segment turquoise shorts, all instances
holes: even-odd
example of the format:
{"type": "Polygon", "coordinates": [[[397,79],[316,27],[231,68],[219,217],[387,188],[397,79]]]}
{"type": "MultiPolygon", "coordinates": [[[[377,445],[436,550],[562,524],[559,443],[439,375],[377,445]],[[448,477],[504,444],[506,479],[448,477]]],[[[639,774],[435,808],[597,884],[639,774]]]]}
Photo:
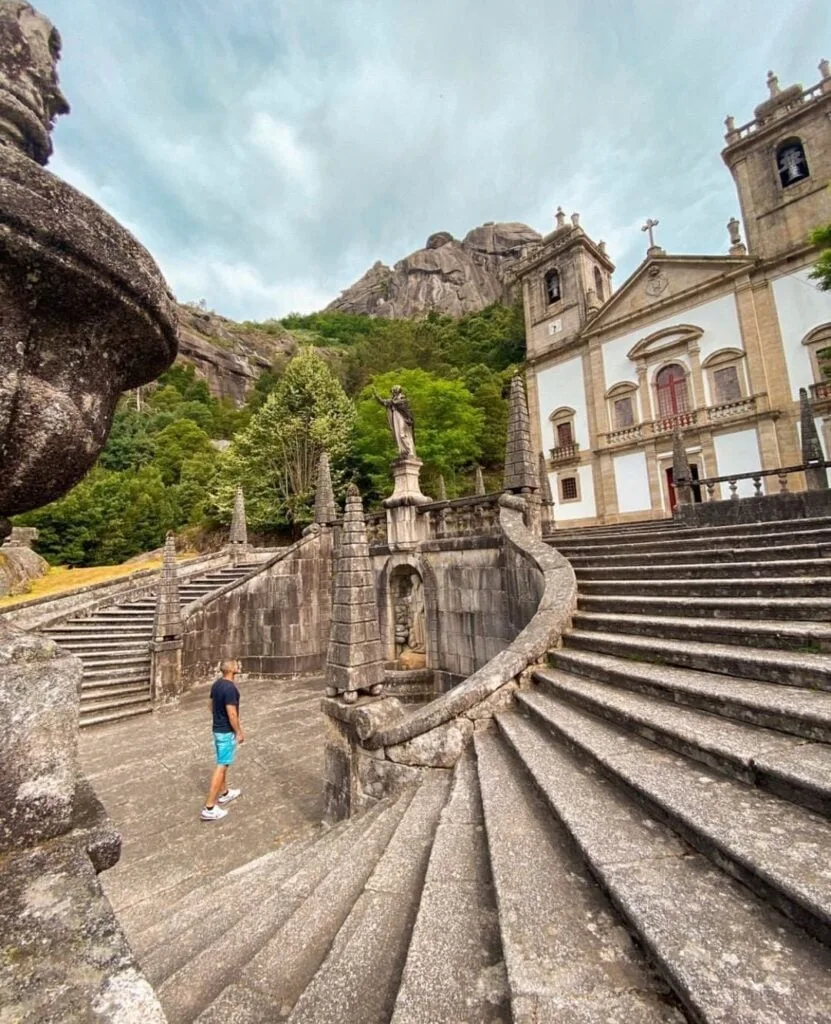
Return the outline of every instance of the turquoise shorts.
{"type": "Polygon", "coordinates": [[[216,753],[216,763],[220,766],[228,766],[233,764],[236,752],[237,742],[235,733],[231,732],[214,732],[213,734],[216,753]]]}

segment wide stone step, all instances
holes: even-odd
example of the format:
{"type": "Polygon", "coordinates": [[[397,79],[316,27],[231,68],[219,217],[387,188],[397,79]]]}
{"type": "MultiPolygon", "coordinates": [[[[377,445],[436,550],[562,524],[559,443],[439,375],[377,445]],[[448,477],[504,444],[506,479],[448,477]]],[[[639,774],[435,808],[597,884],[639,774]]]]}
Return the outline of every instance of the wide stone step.
{"type": "Polygon", "coordinates": [[[678,551],[704,551],[716,546],[732,548],[764,546],[768,544],[782,546],[783,533],[787,533],[787,542],[791,545],[813,544],[824,545],[831,543],[831,526],[816,529],[799,529],[755,534],[744,538],[737,536],[717,538],[711,536],[687,537],[672,535],[665,538],[651,537],[647,539],[621,538],[614,540],[610,537],[594,541],[566,542],[558,541],[556,537],[547,541],[567,557],[582,555],[647,554],[678,551]]]}
{"type": "Polygon", "coordinates": [[[47,630],[48,635],[55,633],[73,635],[77,634],[88,635],[107,635],[116,638],[123,633],[152,633],[152,618],[147,620],[137,617],[103,621],[97,618],[91,618],[71,620],[51,630],[47,630]]]}
{"type": "Polygon", "coordinates": [[[805,808],[735,780],[605,722],[571,704],[536,691],[517,695],[520,706],[530,712],[554,735],[585,756],[626,792],[700,851],[825,944],[831,943],[831,864],[826,853],[831,846],[831,822],[805,808]]]}
{"type": "Polygon", "coordinates": [[[336,938],[325,960],[298,1000],[289,1018],[289,1024],[330,1024],[335,1007],[339,1024],[387,1024],[392,1013],[439,817],[448,795],[449,779],[439,772],[439,776],[426,780],[415,795],[390,842],[336,938]]]}
{"type": "Polygon", "coordinates": [[[677,1023],[684,1019],[667,998],[664,985],[629,936],[621,929],[617,913],[588,874],[566,830],[553,816],[528,781],[520,763],[497,734],[477,733],[474,738],[485,817],[490,865],[495,884],[502,947],[504,952],[514,1024],[535,1024],[548,1021],[627,1022],[642,1024],[677,1023]]]}
{"type": "Polygon", "coordinates": [[[668,518],[661,520],[647,522],[572,529],[556,529],[551,537],[555,539],[562,537],[590,542],[597,537],[611,535],[624,541],[646,535],[653,537],[661,535],[686,539],[709,538],[716,542],[732,536],[740,538],[780,533],[809,532],[821,529],[831,529],[831,517],[812,517],[801,519],[774,520],[767,522],[736,523],[719,526],[683,526],[668,518]]]}
{"type": "Polygon", "coordinates": [[[94,685],[82,684],[80,698],[82,711],[92,703],[98,707],[103,706],[105,702],[109,702],[114,698],[131,698],[149,700],[150,696],[149,683],[115,683],[108,685],[94,685]]]}
{"type": "MultiPolygon", "coordinates": [[[[725,717],[785,732],[805,739],[831,743],[831,694],[823,691],[758,682],[731,676],[645,662],[638,662],[581,650],[560,649],[549,652],[549,661],[552,669],[646,694],[725,717]]],[[[537,674],[544,678],[548,670],[539,670],[537,674]]]]}
{"type": "Polygon", "coordinates": [[[670,666],[677,666],[790,686],[831,690],[831,658],[823,654],[743,648],[736,645],[716,644],[589,631],[571,630],[563,637],[565,648],[591,651],[633,661],[645,661],[670,666]]]}
{"type": "Polygon", "coordinates": [[[580,587],[584,581],[664,579],[672,580],[725,579],[751,579],[777,577],[831,577],[831,558],[771,561],[705,562],[686,564],[669,561],[665,564],[656,564],[651,560],[631,565],[573,567],[580,587]]]}
{"type": "Polygon", "coordinates": [[[151,713],[154,708],[149,700],[144,704],[139,704],[115,707],[110,709],[95,712],[83,711],[80,717],[80,728],[109,724],[140,715],[151,713]]]}
{"type": "MultiPolygon", "coordinates": [[[[233,924],[219,938],[164,981],[157,991],[170,1024],[190,1024],[198,1015],[203,1022],[235,1020],[239,1023],[261,1019],[263,1014],[274,1016],[274,1004],[267,994],[269,981],[291,957],[317,957],[320,943],[326,943],[317,961],[311,965],[310,979],[392,835],[413,795],[410,791],[380,813],[358,839],[351,843],[348,829],[341,837],[344,841],[338,853],[332,853],[305,875],[302,868],[273,892],[265,894],[258,907],[242,918],[232,917],[233,924]],[[321,924],[328,935],[317,932],[315,925],[321,924]],[[309,889],[309,878],[314,878],[313,888],[309,889]]],[[[303,966],[309,971],[309,960],[302,959],[303,966]]]]}
{"type": "Polygon", "coordinates": [[[805,622],[768,621],[749,619],[713,619],[676,616],[634,615],[578,611],[571,620],[575,629],[583,631],[596,631],[685,640],[775,649],[788,649],[811,653],[831,652],[831,626],[823,623],[805,622]]]}
{"type": "Polygon", "coordinates": [[[153,710],[148,687],[144,692],[119,697],[115,696],[108,696],[87,702],[82,700],[81,705],[80,725],[83,726],[130,716],[153,710]]]}
{"type": "Polygon", "coordinates": [[[831,558],[831,544],[792,544],[783,538],[783,544],[740,548],[728,546],[711,547],[694,550],[655,551],[648,553],[624,553],[600,555],[592,554],[569,555],[569,560],[575,569],[588,567],[599,568],[618,566],[662,565],[675,566],[693,564],[731,563],[822,559],[831,558]]]}
{"type": "Polygon", "coordinates": [[[391,1024],[425,1024],[429,1022],[506,1022],[511,1022],[511,1016],[481,804],[474,759],[469,749],[454,773],[453,789],[437,830],[391,1024]]]}
{"type": "Polygon", "coordinates": [[[151,658],[149,647],[145,645],[144,647],[125,648],[119,651],[108,650],[88,649],[83,652],[82,659],[85,665],[96,668],[117,668],[130,666],[143,665],[149,666],[151,658]]]}
{"type": "Polygon", "coordinates": [[[542,692],[575,705],[658,744],[708,765],[743,782],[760,787],[826,816],[831,815],[831,747],[826,743],[806,743],[802,738],[776,731],[734,721],[703,711],[678,706],[651,696],[636,693],[559,671],[546,671],[534,675],[542,692]]]}
{"type": "MultiPolygon", "coordinates": [[[[824,578],[800,577],[763,578],[743,579],[705,578],[666,580],[639,579],[637,585],[637,593],[642,596],[670,596],[747,598],[754,597],[772,597],[779,598],[810,597],[831,598],[831,580],[824,578]]],[[[631,593],[633,589],[632,579],[582,580],[579,590],[586,595],[596,595],[613,596],[631,593]]]]}
{"type": "Polygon", "coordinates": [[[121,667],[109,666],[102,667],[97,665],[90,666],[84,663],[83,676],[83,681],[114,681],[125,682],[135,680],[149,680],[150,672],[150,662],[148,658],[144,661],[126,665],[121,667]]]}
{"type": "Polygon", "coordinates": [[[129,650],[133,650],[137,652],[146,652],[149,639],[145,640],[140,637],[129,636],[123,637],[103,637],[98,633],[78,633],[46,632],[45,634],[63,646],[73,650],[76,648],[80,651],[110,651],[114,653],[129,650]]]}
{"type": "Polygon", "coordinates": [[[786,1021],[821,1021],[827,1015],[831,968],[831,952],[680,840],[669,828],[648,816],[629,794],[598,775],[594,768],[547,733],[514,713],[501,713],[496,717],[501,731],[524,764],[549,807],[571,835],[589,869],[693,1019],[708,1024],[774,1024],[786,1021]]]}
{"type": "Polygon", "coordinates": [[[831,598],[733,597],[698,597],[693,595],[686,597],[666,596],[618,595],[614,596],[578,594],[578,609],[589,612],[679,617],[679,616],[769,620],[827,622],[831,621],[831,598]]]}

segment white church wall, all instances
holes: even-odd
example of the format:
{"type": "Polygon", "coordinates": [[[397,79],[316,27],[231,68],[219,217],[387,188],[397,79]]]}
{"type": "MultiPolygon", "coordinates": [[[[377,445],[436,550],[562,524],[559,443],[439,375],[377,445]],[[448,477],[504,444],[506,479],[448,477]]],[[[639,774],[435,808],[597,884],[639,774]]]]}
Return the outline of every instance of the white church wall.
{"type": "Polygon", "coordinates": [[[782,337],[792,396],[794,400],[798,400],[799,387],[807,387],[814,382],[809,353],[801,341],[814,328],[831,320],[831,293],[821,291],[809,277],[810,270],[806,268],[789,275],[781,277],[772,282],[773,293],[782,337]]]}
{"type": "Polygon", "coordinates": [[[561,407],[567,407],[575,409],[574,424],[574,440],[585,450],[591,447],[589,432],[586,395],[584,381],[582,356],[574,358],[537,372],[538,411],[543,448],[546,451],[556,445],[553,433],[553,428],[549,418],[552,412],[561,407]]]}
{"type": "Polygon", "coordinates": [[[550,479],[555,500],[555,519],[559,522],[570,520],[596,517],[597,512],[594,492],[592,467],[588,465],[582,465],[577,468],[580,487],[580,501],[564,502],[557,500],[560,493],[559,484],[559,476],[568,477],[575,475],[575,468],[570,468],[557,473],[550,474],[550,479]]]}
{"type": "Polygon", "coordinates": [[[700,357],[702,361],[714,352],[724,348],[744,349],[734,295],[730,294],[689,308],[677,314],[642,326],[635,330],[605,343],[602,347],[604,370],[607,386],[625,380],[637,383],[636,365],[627,358],[627,354],[638,341],[658,331],[683,324],[689,324],[700,327],[703,332],[700,342],[700,357]]]}
{"type": "Polygon", "coordinates": [[[613,462],[618,508],[619,513],[637,512],[651,509],[648,472],[645,452],[637,451],[614,457],[613,462]]]}
{"type": "MultiPolygon", "coordinates": [[[[762,463],[759,448],[757,432],[751,428],[727,433],[714,435],[713,439],[716,455],[716,468],[712,475],[722,476],[752,472],[761,468],[762,463]]],[[[755,493],[752,480],[738,481],[738,496],[751,496],[755,493]]],[[[725,484],[721,488],[723,498],[729,497],[729,492],[725,484]]]]}

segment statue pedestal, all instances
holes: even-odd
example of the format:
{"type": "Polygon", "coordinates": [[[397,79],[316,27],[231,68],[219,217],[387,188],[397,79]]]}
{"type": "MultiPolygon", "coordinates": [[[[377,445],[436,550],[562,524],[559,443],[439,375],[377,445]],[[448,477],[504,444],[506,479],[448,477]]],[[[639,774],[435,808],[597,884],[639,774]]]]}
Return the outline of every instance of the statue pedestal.
{"type": "Polygon", "coordinates": [[[419,478],[422,462],[419,458],[402,456],[393,462],[394,488],[393,494],[382,502],[387,510],[387,541],[392,549],[407,550],[415,548],[423,538],[421,519],[416,510],[417,506],[431,503],[432,499],[421,492],[419,478]]]}

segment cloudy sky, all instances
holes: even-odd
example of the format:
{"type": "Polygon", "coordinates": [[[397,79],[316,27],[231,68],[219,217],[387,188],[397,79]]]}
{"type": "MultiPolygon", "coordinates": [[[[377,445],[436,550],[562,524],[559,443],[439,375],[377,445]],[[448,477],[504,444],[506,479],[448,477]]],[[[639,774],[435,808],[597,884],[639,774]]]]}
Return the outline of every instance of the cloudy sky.
{"type": "Polygon", "coordinates": [[[817,82],[819,57],[831,57],[831,4],[826,0],[454,0],[70,0],[33,0],[64,36],[61,83],[73,109],[55,131],[56,155],[49,167],[103,204],[151,249],[180,300],[205,299],[210,307],[235,318],[259,319],[321,308],[378,259],[391,263],[423,245],[430,232],[447,229],[459,237],[485,220],[517,220],[548,231],[557,205],[582,214],[582,224],[594,238],[606,238],[620,284],[642,258],[646,240],[639,228],[647,215],[661,220],[656,239],[671,252],[725,252],[726,222],[739,208],[720,155],[726,113],[745,123],[766,94],[765,74],[774,67],[782,85],[817,82]]]}

